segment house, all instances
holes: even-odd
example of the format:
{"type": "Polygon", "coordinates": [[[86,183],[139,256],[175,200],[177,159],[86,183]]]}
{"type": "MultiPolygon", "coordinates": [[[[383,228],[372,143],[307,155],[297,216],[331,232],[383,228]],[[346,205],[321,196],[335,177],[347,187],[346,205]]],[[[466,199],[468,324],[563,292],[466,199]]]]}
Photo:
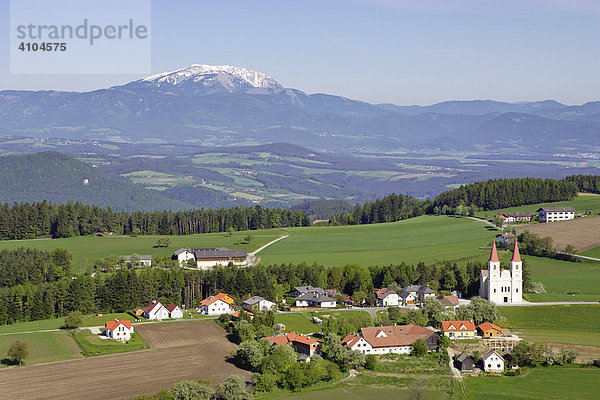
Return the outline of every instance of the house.
{"type": "Polygon", "coordinates": [[[483,368],[484,366],[484,371],[489,372],[504,372],[504,360],[495,350],[491,350],[482,357],[483,368]]]}
{"type": "Polygon", "coordinates": [[[518,303],[522,303],[522,260],[521,260],[517,241],[515,241],[513,255],[510,264],[510,271],[501,267],[497,252],[495,240],[492,244],[492,248],[487,270],[481,270],[480,275],[480,296],[495,304],[518,303]]]}
{"type": "Polygon", "coordinates": [[[574,219],[575,215],[575,211],[573,207],[542,207],[537,210],[538,214],[538,220],[542,222],[552,222],[568,220],[574,219]]]}
{"type": "Polygon", "coordinates": [[[200,312],[207,315],[215,315],[230,314],[234,311],[233,307],[235,300],[231,295],[221,292],[213,296],[209,296],[200,303],[200,312]]]}
{"type": "Polygon", "coordinates": [[[499,213],[495,215],[494,214],[494,218],[503,220],[503,224],[514,222],[516,221],[514,216],[513,214],[499,213]]]}
{"type": "Polygon", "coordinates": [[[516,238],[516,235],[514,234],[504,234],[499,236],[498,237],[498,243],[502,246],[506,246],[514,242],[516,238]]]}
{"type": "MultiPolygon", "coordinates": [[[[241,313],[241,311],[236,311],[230,314],[234,322],[235,321],[240,317],[241,313]]],[[[244,313],[250,317],[251,320],[254,316],[255,315],[251,312],[246,312],[244,313]]]]}
{"type": "Polygon", "coordinates": [[[465,339],[474,338],[476,335],[476,328],[473,321],[442,321],[442,331],[444,335],[452,339],[465,339]]]}
{"type": "Polygon", "coordinates": [[[133,311],[135,315],[139,317],[143,316],[145,310],[140,307],[135,307],[133,311]]]}
{"type": "Polygon", "coordinates": [[[439,295],[435,297],[443,305],[448,308],[456,308],[459,304],[458,296],[447,296],[443,295],[439,295]]]}
{"type": "Polygon", "coordinates": [[[131,339],[131,336],[134,332],[134,328],[129,320],[125,320],[113,319],[115,320],[105,322],[105,335],[110,338],[123,341],[127,341],[131,339]]]}
{"type": "Polygon", "coordinates": [[[139,261],[139,265],[145,267],[151,267],[152,265],[152,256],[150,255],[138,255],[140,256],[132,255],[126,255],[128,256],[123,256],[123,258],[129,267],[130,266],[134,266],[136,265],[132,265],[132,260],[138,259],[139,261]]]}
{"type": "Polygon", "coordinates": [[[438,347],[439,336],[432,330],[414,324],[402,325],[361,328],[359,335],[352,333],[344,338],[341,343],[349,349],[358,351],[364,354],[385,354],[389,353],[404,354],[409,354],[412,350],[412,344],[419,339],[423,339],[427,344],[429,350],[434,350],[438,347]]]}
{"type": "Polygon", "coordinates": [[[173,303],[171,303],[167,308],[168,313],[169,311],[169,318],[171,318],[178,319],[183,318],[183,311],[180,307],[173,303]]]}
{"type": "Polygon", "coordinates": [[[343,298],[343,303],[348,306],[350,306],[354,304],[354,301],[350,298],[352,297],[348,295],[343,298]]]}
{"type": "Polygon", "coordinates": [[[381,288],[374,291],[376,298],[377,306],[381,307],[398,306],[399,304],[399,295],[393,290],[386,288],[381,288]]]}
{"type": "Polygon", "coordinates": [[[500,327],[492,323],[488,322],[485,322],[479,325],[478,326],[478,331],[481,335],[481,336],[485,338],[496,337],[500,337],[504,335],[503,329],[500,327]]]}
{"type": "Polygon", "coordinates": [[[512,214],[516,222],[531,222],[535,214],[536,213],[530,212],[516,212],[512,214]]]}
{"type": "Polygon", "coordinates": [[[410,285],[402,289],[401,292],[407,292],[413,294],[415,298],[417,297],[417,293],[420,287],[420,285],[410,285]]]}
{"type": "Polygon", "coordinates": [[[296,298],[295,305],[297,307],[311,307],[330,308],[334,308],[337,304],[336,300],[330,297],[325,294],[317,293],[311,292],[313,293],[306,293],[301,295],[296,298]]]}
{"type": "Polygon", "coordinates": [[[291,298],[292,297],[296,298],[304,294],[311,293],[315,293],[320,294],[327,295],[326,291],[318,287],[314,287],[309,285],[308,286],[304,286],[294,287],[294,291],[293,289],[289,294],[291,298]]]}
{"type": "Polygon", "coordinates": [[[413,294],[413,292],[405,291],[404,290],[400,293],[399,297],[402,304],[404,306],[414,305],[415,304],[417,299],[416,292],[416,290],[413,294]]]}
{"type": "Polygon", "coordinates": [[[427,286],[420,286],[418,290],[417,291],[417,296],[418,298],[422,303],[425,299],[430,298],[434,298],[435,296],[435,291],[430,288],[427,286]]]}
{"type": "Polygon", "coordinates": [[[264,311],[275,310],[277,306],[276,303],[270,301],[259,296],[254,296],[242,302],[243,308],[248,311],[264,311]]]}
{"type": "Polygon", "coordinates": [[[298,353],[310,356],[321,353],[321,343],[316,339],[306,336],[295,333],[290,333],[278,336],[264,337],[263,339],[268,341],[272,345],[278,345],[282,346],[287,344],[291,344],[295,349],[298,353]]]}
{"type": "Polygon", "coordinates": [[[154,299],[148,306],[143,309],[143,316],[148,319],[153,320],[157,319],[160,320],[169,318],[169,313],[167,309],[159,302],[154,299]]]}
{"type": "Polygon", "coordinates": [[[248,256],[246,250],[233,250],[223,247],[220,248],[182,248],[175,251],[172,257],[173,259],[178,261],[179,266],[184,266],[190,262],[194,262],[195,260],[196,267],[204,270],[211,269],[220,266],[228,266],[230,263],[237,266],[244,266],[248,265],[248,256]]]}
{"type": "Polygon", "coordinates": [[[461,371],[472,371],[474,368],[474,363],[473,359],[469,356],[463,353],[455,359],[455,367],[461,371]]]}

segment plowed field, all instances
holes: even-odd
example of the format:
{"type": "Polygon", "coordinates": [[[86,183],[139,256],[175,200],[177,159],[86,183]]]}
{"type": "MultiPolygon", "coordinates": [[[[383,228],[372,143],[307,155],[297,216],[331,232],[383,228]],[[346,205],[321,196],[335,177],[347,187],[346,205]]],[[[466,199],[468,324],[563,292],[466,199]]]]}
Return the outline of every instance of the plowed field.
{"type": "Polygon", "coordinates": [[[141,351],[14,368],[0,369],[0,397],[6,399],[115,399],[128,398],[147,393],[153,393],[180,380],[195,380],[203,378],[217,384],[229,375],[236,374],[248,379],[249,374],[224,360],[236,346],[227,340],[225,331],[214,322],[199,321],[161,324],[146,324],[136,326],[136,330],[150,346],[150,350],[141,351]]]}

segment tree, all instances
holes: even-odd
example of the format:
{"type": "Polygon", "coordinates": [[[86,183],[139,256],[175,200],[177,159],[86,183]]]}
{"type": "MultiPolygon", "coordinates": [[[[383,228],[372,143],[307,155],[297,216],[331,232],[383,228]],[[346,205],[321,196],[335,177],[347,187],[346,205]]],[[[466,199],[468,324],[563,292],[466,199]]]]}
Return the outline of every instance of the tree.
{"type": "Polygon", "coordinates": [[[79,327],[82,323],[83,317],[81,312],[77,310],[70,312],[65,318],[65,320],[64,327],[68,329],[74,329],[79,327]]]}
{"type": "Polygon", "coordinates": [[[188,380],[175,383],[172,387],[170,391],[172,395],[174,400],[210,400],[213,396],[215,392],[213,387],[206,383],[201,383],[193,381],[188,380]]]}
{"type": "Polygon", "coordinates": [[[442,335],[439,340],[438,343],[439,348],[443,350],[446,350],[451,345],[451,341],[447,336],[443,335],[442,335]]]}
{"type": "Polygon", "coordinates": [[[421,338],[419,338],[413,343],[412,348],[411,355],[414,356],[418,357],[422,357],[428,353],[428,348],[426,342],[421,338]]]}
{"type": "Polygon", "coordinates": [[[247,391],[244,380],[240,377],[236,375],[231,375],[223,381],[219,387],[219,397],[224,400],[244,400],[249,399],[253,396],[247,391]]]}
{"type": "Polygon", "coordinates": [[[263,358],[265,354],[265,350],[264,346],[260,343],[256,341],[245,341],[240,344],[236,353],[236,359],[241,366],[252,371],[258,371],[262,363],[263,358]]]}
{"type": "Polygon", "coordinates": [[[443,318],[443,314],[445,310],[445,308],[441,302],[437,299],[433,298],[426,298],[421,307],[421,313],[428,319],[428,324],[434,327],[439,327],[443,318]]]}
{"type": "Polygon", "coordinates": [[[419,310],[410,310],[408,314],[406,319],[407,323],[411,323],[422,326],[426,326],[428,322],[428,318],[419,310]]]}
{"type": "Polygon", "coordinates": [[[469,305],[458,307],[457,312],[458,317],[464,320],[473,320],[476,326],[484,322],[492,322],[498,319],[498,315],[496,306],[485,299],[478,297],[473,297],[469,305]]]}
{"type": "Polygon", "coordinates": [[[365,367],[367,369],[371,370],[375,370],[377,362],[376,356],[371,354],[370,354],[366,356],[365,367]]]}
{"type": "Polygon", "coordinates": [[[29,355],[28,343],[18,340],[12,343],[8,351],[7,356],[8,358],[13,360],[21,365],[24,359],[26,359],[29,355]]]}
{"type": "Polygon", "coordinates": [[[162,237],[164,238],[159,238],[156,243],[155,247],[169,247],[171,243],[171,239],[168,237],[162,237]]]}
{"type": "Polygon", "coordinates": [[[227,233],[229,237],[231,237],[235,231],[236,230],[232,227],[230,227],[227,229],[227,233]]]}

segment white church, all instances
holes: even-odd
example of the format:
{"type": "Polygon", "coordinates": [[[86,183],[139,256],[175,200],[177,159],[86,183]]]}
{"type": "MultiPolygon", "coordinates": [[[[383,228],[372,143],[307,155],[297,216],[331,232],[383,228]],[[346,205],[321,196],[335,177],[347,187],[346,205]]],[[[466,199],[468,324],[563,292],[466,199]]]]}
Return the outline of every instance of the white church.
{"type": "Polygon", "coordinates": [[[484,298],[495,304],[518,303],[522,303],[522,262],[516,240],[513,255],[510,264],[510,271],[501,267],[497,252],[495,241],[493,241],[490,258],[488,262],[488,270],[481,270],[480,283],[480,297],[484,298]]]}

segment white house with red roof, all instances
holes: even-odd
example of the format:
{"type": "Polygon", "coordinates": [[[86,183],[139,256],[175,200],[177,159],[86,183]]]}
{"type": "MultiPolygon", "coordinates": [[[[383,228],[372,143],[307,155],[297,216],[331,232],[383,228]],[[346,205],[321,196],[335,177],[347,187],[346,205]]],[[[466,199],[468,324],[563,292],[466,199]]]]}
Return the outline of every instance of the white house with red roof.
{"type": "Polygon", "coordinates": [[[399,306],[400,302],[400,298],[397,292],[391,289],[384,288],[374,290],[377,302],[377,306],[384,307],[399,306]]]}
{"type": "Polygon", "coordinates": [[[172,303],[167,307],[166,308],[169,314],[169,318],[171,318],[178,319],[183,318],[183,310],[178,306],[174,303],[172,303]]]}
{"type": "Polygon", "coordinates": [[[105,322],[105,336],[118,340],[127,341],[131,339],[131,336],[134,332],[134,328],[130,321],[126,320],[113,319],[115,320],[105,322]]]}
{"type": "Polygon", "coordinates": [[[517,241],[515,241],[513,256],[510,263],[510,270],[501,267],[499,258],[497,252],[495,240],[493,243],[487,270],[481,270],[480,281],[480,296],[495,304],[501,304],[522,303],[522,261],[520,255],[517,241]]]}
{"type": "Polygon", "coordinates": [[[170,318],[170,314],[166,307],[164,307],[161,303],[154,299],[147,307],[143,308],[143,316],[148,319],[153,320],[159,320],[166,319],[170,318]]]}
{"type": "Polygon", "coordinates": [[[403,354],[407,354],[411,352],[413,343],[419,339],[423,339],[427,344],[429,350],[433,350],[438,346],[439,336],[434,331],[414,324],[402,325],[361,328],[360,334],[351,333],[344,338],[341,343],[349,349],[358,351],[364,354],[385,354],[390,353],[403,354]]]}
{"type": "Polygon", "coordinates": [[[233,308],[235,300],[231,295],[221,292],[213,296],[209,296],[200,303],[200,309],[201,313],[208,315],[215,315],[230,314],[234,312],[234,308],[233,308]]]}
{"type": "Polygon", "coordinates": [[[321,343],[317,339],[295,333],[289,333],[285,335],[274,336],[261,338],[264,340],[267,340],[271,346],[277,345],[282,346],[287,344],[291,344],[295,349],[299,353],[304,354],[310,357],[316,354],[321,354],[321,343]]]}

